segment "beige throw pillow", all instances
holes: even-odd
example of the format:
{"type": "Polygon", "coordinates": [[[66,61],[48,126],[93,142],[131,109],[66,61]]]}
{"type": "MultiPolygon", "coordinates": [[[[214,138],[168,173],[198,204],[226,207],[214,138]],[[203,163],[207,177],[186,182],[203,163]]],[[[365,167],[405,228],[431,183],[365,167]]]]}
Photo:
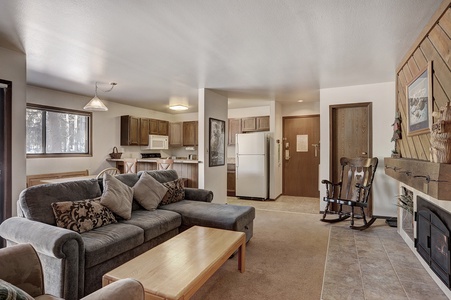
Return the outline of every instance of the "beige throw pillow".
{"type": "Polygon", "coordinates": [[[131,218],[132,207],[133,193],[133,189],[119,180],[113,176],[109,174],[105,174],[103,178],[103,188],[104,188],[100,203],[108,208],[112,211],[117,215],[127,220],[131,218]]]}
{"type": "Polygon", "coordinates": [[[140,177],[137,183],[133,187],[133,195],[137,202],[143,207],[147,210],[151,211],[156,209],[167,191],[167,188],[160,183],[145,171],[140,177]]]}

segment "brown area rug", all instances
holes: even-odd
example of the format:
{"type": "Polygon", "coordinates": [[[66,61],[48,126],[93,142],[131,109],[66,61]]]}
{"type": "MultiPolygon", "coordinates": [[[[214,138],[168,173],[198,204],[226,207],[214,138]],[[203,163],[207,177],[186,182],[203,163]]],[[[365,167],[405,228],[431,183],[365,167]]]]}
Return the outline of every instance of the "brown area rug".
{"type": "MultiPolygon", "coordinates": [[[[329,231],[329,225],[319,221],[321,215],[315,214],[257,209],[254,224],[254,236],[247,245],[246,260],[246,273],[240,273],[237,268],[237,256],[227,261],[205,284],[191,299],[197,300],[214,299],[304,299],[320,299],[326,256],[329,231]]],[[[243,204],[252,205],[252,201],[243,204]]]]}

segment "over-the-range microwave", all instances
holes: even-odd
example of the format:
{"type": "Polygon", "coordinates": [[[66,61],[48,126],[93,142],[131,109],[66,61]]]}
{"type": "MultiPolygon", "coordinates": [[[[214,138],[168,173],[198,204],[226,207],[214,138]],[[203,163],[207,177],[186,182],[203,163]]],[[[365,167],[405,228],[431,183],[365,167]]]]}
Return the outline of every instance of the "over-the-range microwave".
{"type": "Polygon", "coordinates": [[[149,135],[149,144],[147,148],[147,149],[156,150],[161,150],[168,149],[168,140],[169,140],[168,136],[156,135],[149,135]]]}

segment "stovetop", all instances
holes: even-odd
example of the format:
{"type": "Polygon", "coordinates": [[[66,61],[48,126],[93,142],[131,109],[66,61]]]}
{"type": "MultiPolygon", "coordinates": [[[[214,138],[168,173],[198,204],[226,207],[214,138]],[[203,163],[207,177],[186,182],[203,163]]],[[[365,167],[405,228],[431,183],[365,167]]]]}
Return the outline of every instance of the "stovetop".
{"type": "Polygon", "coordinates": [[[161,158],[161,154],[159,153],[141,153],[141,157],[144,159],[145,158],[161,158]]]}

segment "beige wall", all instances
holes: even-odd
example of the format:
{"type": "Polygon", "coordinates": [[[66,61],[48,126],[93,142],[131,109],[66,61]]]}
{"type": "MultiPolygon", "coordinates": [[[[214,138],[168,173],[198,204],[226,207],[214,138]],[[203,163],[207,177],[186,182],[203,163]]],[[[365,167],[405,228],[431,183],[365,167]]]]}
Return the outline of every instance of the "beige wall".
{"type": "MultiPolygon", "coordinates": [[[[219,94],[207,89],[199,89],[199,139],[198,153],[200,162],[199,166],[199,187],[213,191],[214,197],[213,202],[218,203],[226,203],[227,191],[227,164],[220,166],[209,167],[209,145],[208,141],[209,133],[209,118],[213,118],[225,121],[227,125],[228,113],[228,101],[227,97],[219,94]]],[[[225,144],[227,141],[227,126],[225,126],[225,144]]],[[[225,147],[225,158],[227,158],[227,147],[225,147]]]]}
{"type": "Polygon", "coordinates": [[[26,84],[26,58],[25,54],[2,48],[0,48],[0,78],[12,82],[12,141],[12,198],[5,201],[11,201],[12,211],[12,215],[16,215],[16,202],[21,191],[26,185],[26,181],[25,172],[26,168],[25,153],[25,122],[26,84]]]}

